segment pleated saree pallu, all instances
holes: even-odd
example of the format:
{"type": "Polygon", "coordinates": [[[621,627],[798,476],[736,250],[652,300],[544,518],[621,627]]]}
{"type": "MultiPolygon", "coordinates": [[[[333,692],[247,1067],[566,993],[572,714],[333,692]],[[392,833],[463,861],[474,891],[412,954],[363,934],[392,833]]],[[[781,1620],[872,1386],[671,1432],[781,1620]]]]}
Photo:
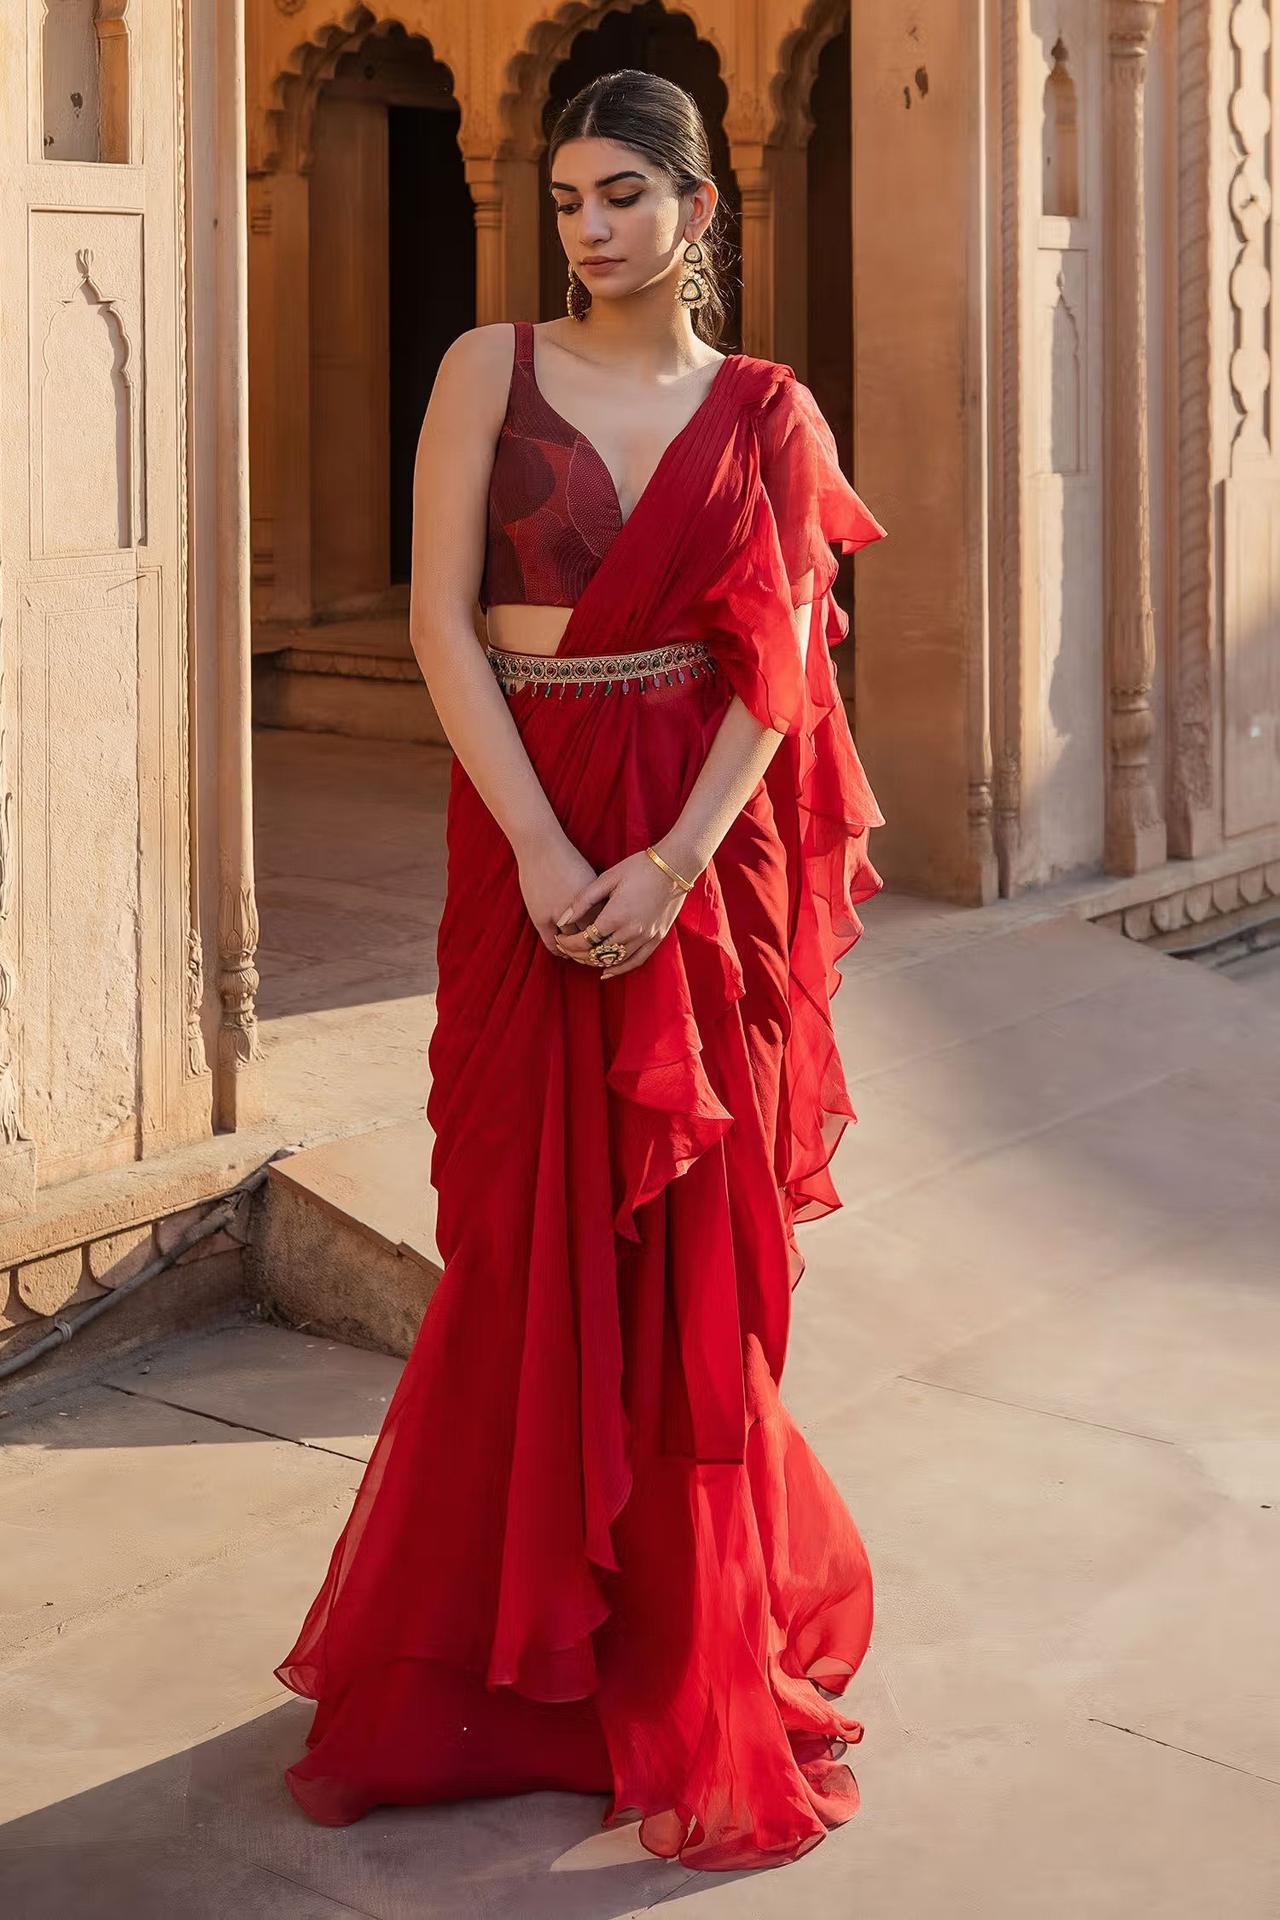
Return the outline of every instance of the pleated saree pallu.
{"type": "Polygon", "coordinates": [[[615,982],[547,950],[527,916],[511,846],[455,758],[428,1112],[442,1271],[323,1584],[277,1677],[317,1704],[305,1754],[286,1772],[291,1792],[314,1821],[344,1825],[374,1807],[555,1788],[609,1794],[603,1826],[639,1812],[648,1849],[700,1869],[770,1866],[798,1857],[857,1809],[858,1786],[842,1754],[864,1729],[833,1704],[863,1660],[872,1629],[872,1581],[863,1542],[839,1494],[779,1399],[793,1288],[804,1270],[793,1227],[840,1205],[828,1168],[852,1110],[830,1017],[838,961],[862,931],[856,908],[883,884],[867,856],[867,831],[883,822],[854,750],[829,651],[849,625],[831,594],[836,558],[884,533],[840,472],[827,423],[788,366],[732,354],[658,468],[573,609],[555,660],[581,664],[627,655],[630,674],[575,682],[506,676],[509,703],[530,758],[568,836],[598,870],[660,838],[675,822],[733,693],[784,737],[769,768],[652,956],[615,982]],[[634,653],[705,648],[705,669],[637,672],[634,653]],[[808,648],[798,644],[794,608],[812,591],[808,648]],[[684,1843],[651,1844],[674,1823],[642,1819],[674,1812],[684,1843]]]}

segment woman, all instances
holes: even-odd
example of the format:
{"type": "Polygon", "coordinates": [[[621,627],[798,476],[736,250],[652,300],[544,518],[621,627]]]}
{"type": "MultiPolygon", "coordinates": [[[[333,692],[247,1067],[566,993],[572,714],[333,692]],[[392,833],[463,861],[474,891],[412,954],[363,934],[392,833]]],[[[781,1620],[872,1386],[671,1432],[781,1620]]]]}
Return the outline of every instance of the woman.
{"type": "Polygon", "coordinates": [[[827,1166],[852,1112],[830,1021],[837,961],[862,930],[854,907],[882,884],[865,856],[868,829],[883,822],[855,755],[828,652],[849,624],[831,596],[835,557],[884,533],[840,473],[829,429],[790,367],[712,348],[724,312],[710,256],[717,195],[698,109],[680,87],[625,69],[590,84],[564,109],[551,140],[551,186],[571,276],[564,320],[475,328],[445,353],[424,422],[417,466],[411,625],[415,648],[454,751],[429,1113],[443,1270],[324,1582],[278,1677],[319,1706],[288,1785],[312,1819],[342,1825],[373,1807],[550,1788],[608,1793],[605,1826],[636,1810],[647,1850],[697,1868],[763,1867],[798,1857],[857,1808],[857,1783],[838,1757],[864,1730],[832,1704],[862,1660],[872,1627],[872,1580],[855,1522],[778,1398],[793,1287],[804,1269],[793,1227],[839,1205],[827,1166]],[[474,639],[475,599],[486,609],[488,647],[474,639]]]}

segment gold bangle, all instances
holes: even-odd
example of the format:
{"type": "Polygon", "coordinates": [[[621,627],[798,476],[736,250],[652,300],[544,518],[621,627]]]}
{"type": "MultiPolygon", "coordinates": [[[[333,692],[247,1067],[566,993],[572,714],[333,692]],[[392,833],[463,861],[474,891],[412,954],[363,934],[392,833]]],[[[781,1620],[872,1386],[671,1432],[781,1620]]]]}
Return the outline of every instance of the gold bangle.
{"type": "Polygon", "coordinates": [[[656,851],[654,847],[648,846],[645,850],[648,856],[670,877],[683,892],[688,893],[692,891],[694,883],[685,879],[674,870],[656,851]]]}

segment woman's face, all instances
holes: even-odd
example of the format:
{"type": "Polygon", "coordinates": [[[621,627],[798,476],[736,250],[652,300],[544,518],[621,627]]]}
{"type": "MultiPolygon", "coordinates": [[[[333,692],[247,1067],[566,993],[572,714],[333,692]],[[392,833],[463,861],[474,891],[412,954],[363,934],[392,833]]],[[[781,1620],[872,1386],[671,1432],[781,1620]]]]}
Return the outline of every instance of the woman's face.
{"type": "Polygon", "coordinates": [[[705,182],[685,196],[678,196],[669,177],[647,157],[611,140],[592,137],[568,141],[556,152],[550,185],[557,212],[558,230],[568,261],[594,299],[617,298],[667,278],[674,280],[688,271],[682,256],[687,241],[705,231],[718,195],[713,183],[705,182]]]}

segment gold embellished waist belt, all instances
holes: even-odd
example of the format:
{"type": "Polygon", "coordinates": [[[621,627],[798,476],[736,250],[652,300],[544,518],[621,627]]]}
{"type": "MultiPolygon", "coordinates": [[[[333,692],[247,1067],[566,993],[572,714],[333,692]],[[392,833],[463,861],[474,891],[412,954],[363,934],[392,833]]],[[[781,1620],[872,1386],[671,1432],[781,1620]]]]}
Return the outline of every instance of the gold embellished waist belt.
{"type": "Polygon", "coordinates": [[[571,689],[575,694],[636,690],[684,682],[715,671],[715,660],[704,643],[690,641],[627,654],[565,656],[517,653],[486,646],[489,661],[504,690],[511,693],[527,682],[549,694],[557,688],[562,696],[571,689]]]}

